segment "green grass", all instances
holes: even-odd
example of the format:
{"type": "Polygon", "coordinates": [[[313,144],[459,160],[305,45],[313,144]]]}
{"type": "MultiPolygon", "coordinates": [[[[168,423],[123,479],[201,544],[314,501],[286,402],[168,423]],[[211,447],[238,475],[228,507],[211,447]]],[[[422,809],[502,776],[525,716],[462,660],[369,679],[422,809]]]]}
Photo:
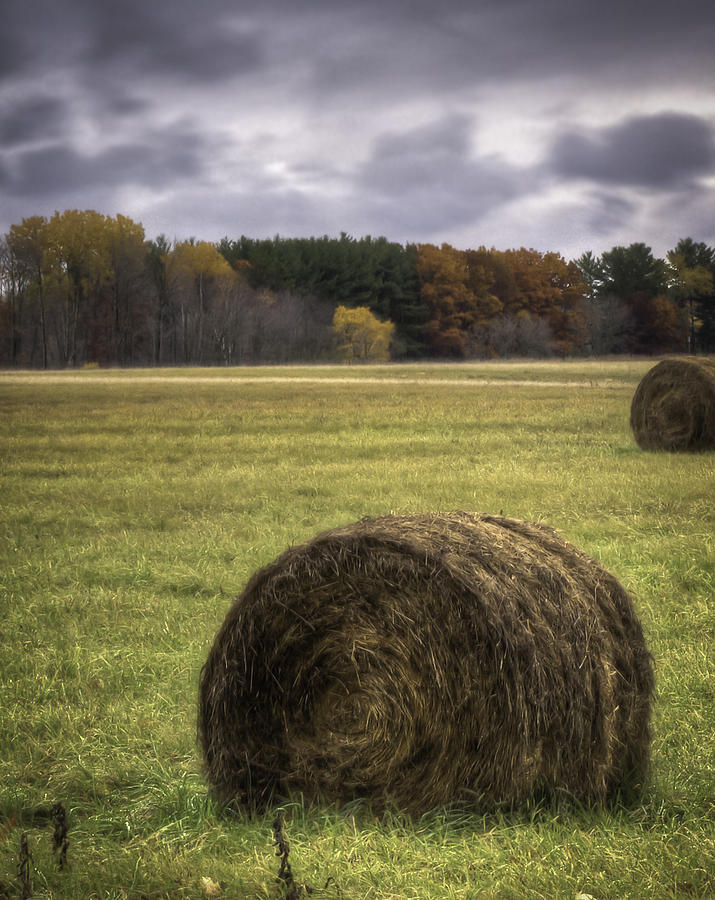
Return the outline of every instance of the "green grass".
{"type": "Polygon", "coordinates": [[[208,798],[195,743],[197,677],[219,623],[250,574],[289,546],[326,528],[368,515],[462,508],[546,521],[605,564],[634,593],[657,669],[652,782],[639,806],[605,811],[536,809],[506,816],[453,810],[410,822],[397,814],[376,821],[364,805],[344,810],[303,808],[298,800],[284,809],[293,873],[318,896],[346,898],[523,898],[706,897],[715,895],[715,614],[713,610],[715,554],[715,454],[673,455],[640,452],[628,429],[628,411],[634,388],[651,363],[642,361],[395,366],[0,374],[0,882],[9,896],[21,896],[17,867],[21,833],[29,835],[34,896],[63,898],[200,898],[217,882],[223,898],[279,898],[271,813],[260,819],[227,816],[208,798]],[[52,829],[45,812],[59,800],[69,814],[69,868],[59,872],[52,854],[52,829]]]}

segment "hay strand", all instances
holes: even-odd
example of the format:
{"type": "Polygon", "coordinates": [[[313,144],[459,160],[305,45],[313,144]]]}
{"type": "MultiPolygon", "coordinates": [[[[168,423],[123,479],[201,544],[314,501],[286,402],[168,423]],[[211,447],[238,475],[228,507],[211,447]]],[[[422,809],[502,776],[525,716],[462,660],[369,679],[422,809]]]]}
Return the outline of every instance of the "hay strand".
{"type": "Polygon", "coordinates": [[[604,803],[617,792],[640,784],[648,767],[650,702],[653,684],[651,662],[630,597],[614,577],[547,526],[464,512],[439,515],[385,516],[334,529],[291,549],[254,574],[226,616],[200,675],[199,732],[207,778],[218,798],[259,809],[278,796],[299,792],[308,800],[344,801],[368,797],[376,809],[390,804],[415,815],[466,797],[487,806],[518,804],[535,795],[565,794],[587,803],[604,803]]]}
{"type": "Polygon", "coordinates": [[[715,449],[715,360],[692,357],[668,359],[660,362],[644,376],[637,388],[631,403],[630,424],[636,441],[643,450],[688,451],[715,449]]]}

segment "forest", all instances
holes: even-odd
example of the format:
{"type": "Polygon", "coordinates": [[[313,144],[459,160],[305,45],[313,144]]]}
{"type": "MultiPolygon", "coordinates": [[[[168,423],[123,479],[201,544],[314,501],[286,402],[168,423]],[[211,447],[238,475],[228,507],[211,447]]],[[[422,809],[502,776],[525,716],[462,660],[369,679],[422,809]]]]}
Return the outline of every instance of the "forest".
{"type": "Polygon", "coordinates": [[[453,359],[715,352],[715,248],[685,237],[661,260],[644,243],[617,246],[599,256],[589,252],[568,262],[558,253],[525,249],[458,249],[446,244],[399,244],[382,237],[229,238],[219,241],[148,239],[141,224],[121,215],[112,218],[92,210],[67,210],[48,217],[28,217],[0,237],[0,367],[49,368],[108,366],[228,365],[388,359],[453,359]]]}

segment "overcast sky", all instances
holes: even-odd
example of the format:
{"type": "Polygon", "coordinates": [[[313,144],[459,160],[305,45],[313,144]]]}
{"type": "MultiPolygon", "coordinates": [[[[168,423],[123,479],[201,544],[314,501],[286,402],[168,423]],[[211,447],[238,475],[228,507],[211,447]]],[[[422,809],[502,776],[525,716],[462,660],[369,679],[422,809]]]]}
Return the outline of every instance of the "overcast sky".
{"type": "Polygon", "coordinates": [[[143,224],[149,237],[216,239],[223,237],[382,235],[399,242],[448,242],[457,247],[530,247],[571,257],[641,240],[661,256],[685,235],[715,246],[715,6],[708,0],[299,0],[2,0],[0,30],[0,233],[26,217],[72,208],[126,215],[143,224]]]}

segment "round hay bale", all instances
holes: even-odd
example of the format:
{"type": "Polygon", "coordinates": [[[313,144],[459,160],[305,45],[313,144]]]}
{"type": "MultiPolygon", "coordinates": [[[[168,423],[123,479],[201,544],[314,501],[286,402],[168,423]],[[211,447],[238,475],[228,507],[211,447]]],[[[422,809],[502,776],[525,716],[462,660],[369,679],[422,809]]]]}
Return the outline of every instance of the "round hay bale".
{"type": "Polygon", "coordinates": [[[199,696],[199,733],[208,781],[219,799],[261,809],[275,796],[302,793],[308,801],[346,802],[357,797],[370,798],[376,810],[391,804],[413,815],[465,798],[486,807],[518,804],[534,796],[562,795],[597,804],[640,785],[648,767],[650,703],[653,685],[652,663],[630,597],[614,577],[547,526],[465,512],[436,515],[386,516],[340,527],[290,549],[255,574],[229,610],[201,672],[199,696]]]}
{"type": "Polygon", "coordinates": [[[660,362],[647,373],[638,386],[631,403],[630,424],[636,441],[643,450],[688,451],[715,449],[715,360],[696,358],[674,358],[660,362]]]}

